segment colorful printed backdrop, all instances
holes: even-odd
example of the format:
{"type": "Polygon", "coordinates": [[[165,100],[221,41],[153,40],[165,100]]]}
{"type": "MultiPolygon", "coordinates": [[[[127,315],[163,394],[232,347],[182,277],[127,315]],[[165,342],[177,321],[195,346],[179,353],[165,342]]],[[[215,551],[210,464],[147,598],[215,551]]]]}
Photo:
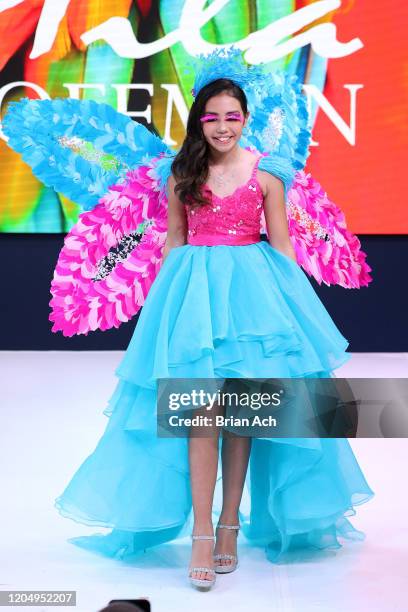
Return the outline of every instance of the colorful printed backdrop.
{"type": "MultiPolygon", "coordinates": [[[[357,233],[408,234],[408,215],[401,188],[407,156],[407,78],[403,56],[408,7],[402,0],[388,4],[374,0],[283,0],[277,3],[266,0],[104,0],[59,0],[58,5],[40,0],[3,0],[0,4],[0,101],[3,113],[9,101],[23,97],[81,97],[107,102],[153,128],[173,146],[179,146],[183,138],[187,110],[191,102],[192,75],[185,72],[185,67],[192,54],[211,50],[212,45],[239,43],[250,63],[265,63],[271,69],[284,68],[300,77],[309,100],[313,130],[313,146],[306,168],[324,186],[329,196],[344,210],[350,230],[357,233]]],[[[0,232],[67,232],[77,219],[79,210],[76,204],[42,186],[19,157],[0,139],[0,178],[2,189],[0,205],[0,232]]]]}

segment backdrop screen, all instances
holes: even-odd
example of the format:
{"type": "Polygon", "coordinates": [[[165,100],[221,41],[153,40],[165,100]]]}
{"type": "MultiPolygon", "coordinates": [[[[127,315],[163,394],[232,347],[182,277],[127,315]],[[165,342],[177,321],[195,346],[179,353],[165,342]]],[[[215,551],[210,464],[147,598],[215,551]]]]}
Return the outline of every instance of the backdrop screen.
{"type": "MultiPolygon", "coordinates": [[[[308,100],[313,138],[306,168],[322,185],[330,198],[344,211],[349,229],[354,233],[377,234],[408,234],[408,212],[400,190],[407,159],[407,74],[404,50],[408,18],[408,4],[402,0],[386,3],[375,0],[282,0],[278,3],[267,0],[103,0],[61,0],[57,3],[34,0],[3,0],[0,5],[0,102],[2,115],[10,101],[26,96],[33,98],[71,97],[105,102],[155,131],[173,147],[179,147],[184,137],[193,77],[185,68],[192,56],[211,51],[214,45],[239,44],[248,62],[265,64],[268,69],[284,68],[300,77],[308,100]]],[[[0,203],[0,232],[66,233],[77,220],[80,210],[77,204],[41,184],[0,134],[0,177],[2,192],[0,203]]]]}

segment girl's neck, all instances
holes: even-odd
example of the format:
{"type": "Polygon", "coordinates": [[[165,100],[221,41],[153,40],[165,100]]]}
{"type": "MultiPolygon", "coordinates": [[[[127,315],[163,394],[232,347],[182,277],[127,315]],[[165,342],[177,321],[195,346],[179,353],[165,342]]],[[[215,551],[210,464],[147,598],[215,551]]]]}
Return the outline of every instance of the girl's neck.
{"type": "Polygon", "coordinates": [[[209,166],[217,166],[228,167],[233,165],[239,160],[240,156],[240,150],[241,148],[237,143],[234,148],[230,151],[224,153],[219,151],[212,150],[209,155],[209,166]]]}

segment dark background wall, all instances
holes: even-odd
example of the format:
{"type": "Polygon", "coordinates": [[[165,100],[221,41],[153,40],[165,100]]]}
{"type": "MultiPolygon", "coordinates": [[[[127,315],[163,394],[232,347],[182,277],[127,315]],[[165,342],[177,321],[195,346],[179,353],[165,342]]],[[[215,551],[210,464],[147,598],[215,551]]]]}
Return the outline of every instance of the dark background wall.
{"type": "MultiPolygon", "coordinates": [[[[0,292],[0,350],[121,350],[126,348],[138,317],[116,329],[68,338],[64,338],[60,332],[52,334],[49,319],[50,285],[59,252],[63,245],[64,236],[60,234],[0,234],[1,287],[0,292]]],[[[350,352],[408,352],[408,327],[407,323],[408,303],[407,275],[408,253],[408,235],[390,236],[359,235],[363,250],[367,253],[367,260],[372,270],[373,279],[368,288],[348,290],[335,286],[320,286],[311,278],[312,284],[341,332],[350,341],[350,352]]]]}

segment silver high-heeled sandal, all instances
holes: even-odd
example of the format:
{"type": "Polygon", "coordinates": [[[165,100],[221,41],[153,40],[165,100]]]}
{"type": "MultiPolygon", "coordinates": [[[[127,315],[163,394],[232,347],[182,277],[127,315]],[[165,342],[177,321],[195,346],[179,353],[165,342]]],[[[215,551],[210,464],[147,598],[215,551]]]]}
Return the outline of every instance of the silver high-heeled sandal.
{"type": "MultiPolygon", "coordinates": [[[[195,587],[208,590],[215,584],[216,578],[215,570],[213,568],[205,567],[191,567],[189,570],[189,576],[191,584],[195,587]],[[193,578],[192,575],[193,572],[205,572],[211,575],[213,577],[210,579],[203,579],[193,578]]],[[[215,536],[199,535],[191,535],[192,540],[215,540],[215,536]]]]}
{"type": "MultiPolygon", "coordinates": [[[[228,573],[232,572],[237,568],[238,564],[238,559],[237,555],[230,554],[224,553],[214,554],[214,561],[218,561],[224,559],[232,560],[230,561],[232,562],[226,565],[218,564],[215,565],[215,573],[228,573]]],[[[216,529],[223,528],[233,530],[237,530],[237,536],[241,525],[234,525],[218,524],[216,529]]]]}

